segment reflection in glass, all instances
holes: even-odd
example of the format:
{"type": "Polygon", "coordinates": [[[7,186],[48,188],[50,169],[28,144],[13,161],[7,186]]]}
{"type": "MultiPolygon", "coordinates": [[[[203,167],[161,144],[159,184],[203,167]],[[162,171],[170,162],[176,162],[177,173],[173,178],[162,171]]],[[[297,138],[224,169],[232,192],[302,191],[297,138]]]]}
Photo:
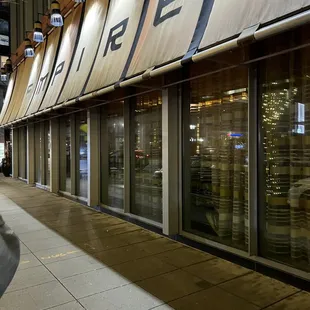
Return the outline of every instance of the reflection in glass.
{"type": "Polygon", "coordinates": [[[222,243],[242,249],[246,248],[248,241],[248,179],[247,175],[248,163],[248,118],[247,69],[243,68],[228,70],[206,77],[191,81],[190,115],[188,128],[184,128],[187,132],[188,140],[185,144],[188,154],[185,164],[186,178],[184,184],[188,184],[185,207],[184,212],[184,224],[185,230],[222,243]]]}
{"type": "Polygon", "coordinates": [[[18,168],[18,176],[23,179],[26,179],[27,177],[27,128],[25,127],[21,127],[18,132],[19,136],[20,146],[18,152],[19,153],[18,156],[19,163],[18,168]]]}
{"type": "Polygon", "coordinates": [[[41,143],[40,128],[40,123],[36,123],[35,126],[35,171],[36,171],[35,175],[36,179],[35,181],[40,184],[41,182],[41,176],[40,157],[41,143]]]}
{"type": "Polygon", "coordinates": [[[124,195],[124,126],[123,103],[121,102],[115,102],[106,106],[105,112],[107,116],[108,139],[109,165],[109,171],[108,194],[108,205],[112,207],[123,209],[124,195]]]}
{"type": "Polygon", "coordinates": [[[51,170],[50,172],[51,166],[51,143],[50,126],[49,122],[48,120],[45,124],[45,144],[46,149],[45,150],[45,154],[47,154],[45,163],[46,167],[46,184],[44,185],[50,186],[50,176],[51,170]]]}
{"type": "Polygon", "coordinates": [[[87,136],[88,127],[87,124],[87,113],[81,113],[78,118],[80,123],[79,124],[79,175],[80,179],[78,195],[82,197],[87,198],[88,196],[88,150],[87,143],[88,145],[87,136]]]}
{"type": "Polygon", "coordinates": [[[66,150],[66,186],[65,191],[70,193],[71,191],[71,126],[70,119],[68,118],[65,123],[65,130],[66,138],[65,136],[66,150]]]}
{"type": "Polygon", "coordinates": [[[264,174],[261,178],[263,198],[260,208],[262,214],[260,224],[261,230],[265,233],[261,236],[260,251],[263,256],[292,265],[303,270],[310,271],[310,145],[310,125],[309,121],[310,101],[310,49],[304,49],[299,51],[274,58],[262,63],[261,70],[262,74],[261,115],[264,156],[264,174]]]}
{"type": "Polygon", "coordinates": [[[160,92],[155,92],[146,95],[137,97],[135,108],[134,120],[135,138],[134,150],[132,150],[132,171],[134,168],[134,179],[132,183],[132,187],[135,199],[132,202],[131,213],[150,219],[157,222],[162,222],[162,104],[160,92]]]}

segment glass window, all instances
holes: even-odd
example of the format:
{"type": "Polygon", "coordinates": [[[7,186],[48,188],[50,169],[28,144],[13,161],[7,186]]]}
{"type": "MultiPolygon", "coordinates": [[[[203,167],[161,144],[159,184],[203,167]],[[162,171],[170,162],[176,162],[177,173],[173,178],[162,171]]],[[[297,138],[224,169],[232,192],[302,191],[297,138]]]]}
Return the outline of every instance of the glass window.
{"type": "Polygon", "coordinates": [[[86,198],[88,197],[88,139],[87,134],[88,130],[87,117],[87,113],[85,112],[80,114],[78,118],[79,124],[79,179],[80,179],[78,192],[78,196],[80,196],[86,198]]]}
{"type": "Polygon", "coordinates": [[[262,256],[292,265],[303,270],[310,271],[310,144],[310,54],[310,49],[306,48],[292,53],[271,58],[261,64],[261,107],[262,143],[263,155],[261,161],[260,191],[262,195],[260,201],[260,230],[264,233],[260,234],[260,251],[262,256]]]}
{"type": "Polygon", "coordinates": [[[238,248],[245,249],[248,242],[248,179],[247,175],[248,163],[248,70],[243,67],[235,69],[222,71],[213,75],[194,80],[190,84],[190,103],[186,109],[187,113],[184,117],[184,130],[186,139],[184,143],[184,195],[183,226],[185,230],[209,239],[238,248]]]}
{"type": "Polygon", "coordinates": [[[133,124],[134,134],[134,143],[132,153],[131,166],[133,177],[132,182],[132,197],[131,212],[142,217],[158,222],[162,222],[162,103],[161,92],[156,92],[137,97],[134,109],[134,120],[133,124]]]}
{"type": "Polygon", "coordinates": [[[116,208],[123,209],[124,197],[124,110],[124,106],[123,102],[114,102],[104,106],[102,110],[101,125],[102,144],[101,147],[102,154],[101,158],[102,168],[102,202],[107,205],[116,208]],[[106,168],[106,167],[108,167],[108,172],[106,168]]]}
{"type": "Polygon", "coordinates": [[[26,179],[27,177],[27,129],[26,127],[22,127],[18,129],[19,140],[18,159],[19,160],[18,171],[18,176],[23,179],[26,179]]]}
{"type": "Polygon", "coordinates": [[[61,190],[66,192],[71,193],[71,124],[70,117],[65,117],[60,120],[60,135],[59,139],[60,155],[60,188],[61,190]]]}
{"type": "Polygon", "coordinates": [[[50,186],[51,160],[51,140],[50,127],[50,123],[51,122],[47,121],[45,123],[45,158],[46,176],[46,180],[45,185],[50,186]]]}
{"type": "Polygon", "coordinates": [[[41,168],[40,164],[41,160],[40,156],[41,144],[40,125],[40,123],[36,123],[35,126],[35,164],[36,178],[36,182],[40,184],[41,182],[41,168]]]}

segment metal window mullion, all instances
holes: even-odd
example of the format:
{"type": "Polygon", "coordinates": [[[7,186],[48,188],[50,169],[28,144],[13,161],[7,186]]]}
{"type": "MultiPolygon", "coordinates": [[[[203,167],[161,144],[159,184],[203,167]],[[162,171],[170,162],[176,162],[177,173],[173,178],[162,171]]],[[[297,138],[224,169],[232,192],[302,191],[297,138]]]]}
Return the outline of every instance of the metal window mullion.
{"type": "Polygon", "coordinates": [[[66,191],[66,183],[67,171],[66,144],[66,138],[67,134],[66,129],[66,123],[64,119],[60,119],[59,128],[59,166],[60,164],[59,171],[59,184],[60,190],[65,191],[66,191]]]}
{"type": "Polygon", "coordinates": [[[27,180],[28,184],[33,185],[35,182],[35,135],[34,124],[29,124],[27,127],[27,175],[27,180]]]}
{"type": "Polygon", "coordinates": [[[109,146],[108,136],[107,113],[106,105],[101,108],[100,119],[100,149],[101,153],[100,160],[101,176],[100,174],[101,180],[101,187],[100,185],[101,191],[101,195],[100,199],[103,204],[108,205],[109,203],[108,198],[109,176],[109,149],[108,144],[109,146]]]}
{"type": "Polygon", "coordinates": [[[70,149],[71,159],[70,163],[71,177],[71,194],[73,195],[77,195],[78,183],[79,160],[79,153],[78,149],[79,143],[79,127],[77,124],[77,119],[76,114],[72,114],[70,117],[71,142],[70,149]]]}
{"type": "Polygon", "coordinates": [[[258,136],[259,132],[258,127],[258,67],[257,62],[249,66],[248,81],[249,96],[248,105],[248,202],[248,228],[249,237],[248,250],[250,255],[258,256],[258,197],[259,193],[258,188],[258,169],[263,167],[258,165],[258,136]]]}
{"type": "Polygon", "coordinates": [[[41,181],[41,185],[46,185],[46,164],[45,166],[46,160],[46,155],[47,157],[46,150],[46,144],[45,127],[45,123],[42,121],[40,124],[40,165],[41,181]]]}
{"type": "Polygon", "coordinates": [[[12,139],[12,177],[14,178],[18,178],[18,173],[19,167],[18,169],[19,163],[19,133],[17,128],[13,128],[12,139]]]}

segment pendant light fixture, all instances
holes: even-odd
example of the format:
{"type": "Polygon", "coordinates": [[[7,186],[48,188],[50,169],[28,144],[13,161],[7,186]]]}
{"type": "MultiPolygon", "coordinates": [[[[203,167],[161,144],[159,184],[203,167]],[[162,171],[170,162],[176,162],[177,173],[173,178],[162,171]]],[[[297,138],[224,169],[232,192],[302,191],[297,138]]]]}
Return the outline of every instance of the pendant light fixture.
{"type": "Polygon", "coordinates": [[[51,11],[50,22],[52,26],[57,27],[62,27],[63,25],[63,18],[61,14],[60,13],[60,5],[58,1],[53,1],[51,4],[51,11]]]}
{"type": "Polygon", "coordinates": [[[1,80],[2,82],[6,82],[7,81],[7,77],[6,70],[3,66],[3,68],[1,68],[1,80]]]}
{"type": "Polygon", "coordinates": [[[6,61],[5,66],[6,73],[8,73],[8,74],[12,73],[13,70],[12,61],[9,57],[6,61]]]}
{"type": "Polygon", "coordinates": [[[40,21],[36,21],[34,24],[33,40],[34,42],[38,42],[39,43],[44,42],[44,39],[42,29],[42,23],[40,21]]]}
{"type": "Polygon", "coordinates": [[[24,55],[26,58],[30,58],[35,56],[35,53],[30,40],[31,39],[25,38],[24,43],[25,44],[24,55]]]}

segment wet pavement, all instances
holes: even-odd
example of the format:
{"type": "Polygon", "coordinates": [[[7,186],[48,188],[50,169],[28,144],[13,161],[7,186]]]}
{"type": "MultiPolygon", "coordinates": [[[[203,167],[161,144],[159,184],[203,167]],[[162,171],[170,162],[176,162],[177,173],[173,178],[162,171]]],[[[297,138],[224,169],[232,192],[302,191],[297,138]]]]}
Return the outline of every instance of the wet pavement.
{"type": "Polygon", "coordinates": [[[262,275],[214,256],[189,247],[112,216],[96,212],[77,203],[39,189],[31,187],[20,181],[0,177],[0,213],[6,222],[17,234],[21,243],[21,256],[19,268],[4,296],[0,300],[0,310],[37,310],[41,309],[72,310],[86,309],[93,310],[117,310],[121,309],[140,310],[154,309],[159,310],[177,309],[184,310],[250,310],[260,309],[277,310],[310,309],[310,294],[271,278],[262,275]]]}

